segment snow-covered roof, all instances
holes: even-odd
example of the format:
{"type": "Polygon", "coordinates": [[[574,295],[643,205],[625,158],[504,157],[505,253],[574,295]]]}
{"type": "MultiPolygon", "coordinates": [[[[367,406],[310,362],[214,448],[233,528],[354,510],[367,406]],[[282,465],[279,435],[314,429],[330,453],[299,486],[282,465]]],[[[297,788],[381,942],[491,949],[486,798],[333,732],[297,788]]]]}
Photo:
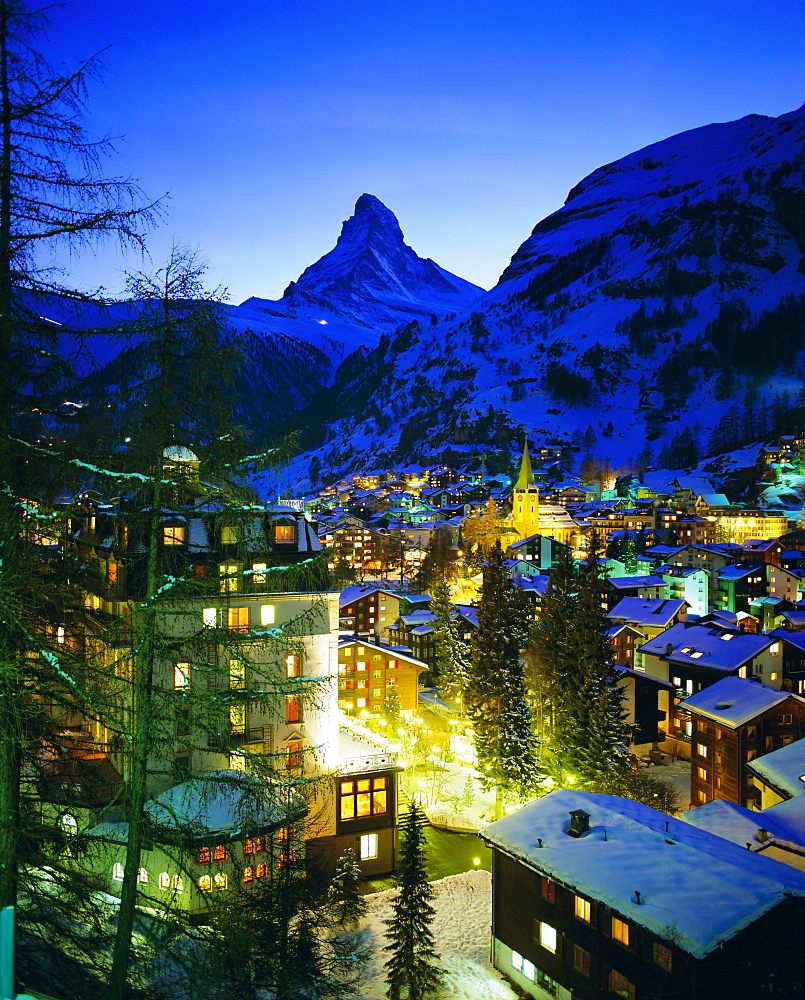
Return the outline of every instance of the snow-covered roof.
{"type": "Polygon", "coordinates": [[[746,763],[746,767],[755,774],[765,783],[787,797],[799,795],[805,790],[805,783],[801,779],[805,774],[805,740],[801,739],[746,763]]]}
{"type": "Polygon", "coordinates": [[[608,613],[607,617],[612,619],[625,621],[645,626],[667,627],[676,615],[680,613],[687,604],[685,600],[646,599],[638,597],[627,597],[621,599],[615,607],[608,613]]]}
{"type": "Polygon", "coordinates": [[[774,841],[805,848],[805,796],[800,795],[762,811],[748,809],[726,800],[717,799],[681,814],[680,818],[698,828],[708,831],[743,847],[748,843],[753,850],[760,850],[763,842],[758,840],[758,831],[763,828],[774,841]]]}
{"type": "Polygon", "coordinates": [[[655,655],[674,663],[696,665],[713,669],[729,671],[738,669],[770,646],[773,640],[766,635],[742,632],[717,625],[679,622],[640,647],[642,652],[655,655]]]}
{"type": "Polygon", "coordinates": [[[665,582],[661,577],[652,575],[636,576],[616,577],[610,577],[607,582],[616,589],[626,589],[648,587],[665,587],[665,582]]]}
{"type": "Polygon", "coordinates": [[[221,770],[210,772],[172,787],[146,803],[145,810],[155,826],[196,837],[215,835],[235,836],[263,828],[283,824],[291,818],[303,815],[307,808],[303,799],[288,786],[267,781],[245,772],[232,770],[221,770]]]}
{"type": "Polygon", "coordinates": [[[779,691],[755,681],[739,677],[725,677],[699,692],[688,697],[681,702],[680,707],[696,714],[712,720],[727,728],[736,729],[764,712],[789,698],[797,696],[784,691],[779,691]]]}
{"type": "Polygon", "coordinates": [[[673,925],[676,946],[701,959],[791,895],[805,896],[805,874],[769,858],[760,857],[717,836],[631,800],[561,788],[482,829],[482,839],[604,906],[666,940],[673,925]],[[570,811],[578,809],[589,814],[589,831],[579,838],[568,836],[570,811]],[[635,890],[639,891],[641,903],[636,902],[635,890]]]}

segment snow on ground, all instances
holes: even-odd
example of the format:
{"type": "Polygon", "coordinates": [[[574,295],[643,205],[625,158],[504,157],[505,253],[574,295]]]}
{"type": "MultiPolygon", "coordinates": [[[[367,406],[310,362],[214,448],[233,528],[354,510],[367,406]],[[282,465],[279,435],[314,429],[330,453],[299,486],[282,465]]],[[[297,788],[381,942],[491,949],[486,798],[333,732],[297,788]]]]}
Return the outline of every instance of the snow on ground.
{"type": "MultiPolygon", "coordinates": [[[[445,971],[446,979],[442,996],[451,1000],[515,1000],[516,995],[491,966],[490,959],[491,906],[492,902],[491,874],[481,869],[447,877],[431,884],[436,897],[431,901],[436,912],[432,925],[437,949],[440,955],[439,966],[445,971]]],[[[364,939],[370,950],[364,984],[359,993],[360,1000],[386,1000],[386,987],[383,967],[387,956],[382,949],[387,943],[383,921],[391,916],[395,890],[388,890],[365,897],[369,907],[364,939]]]]}

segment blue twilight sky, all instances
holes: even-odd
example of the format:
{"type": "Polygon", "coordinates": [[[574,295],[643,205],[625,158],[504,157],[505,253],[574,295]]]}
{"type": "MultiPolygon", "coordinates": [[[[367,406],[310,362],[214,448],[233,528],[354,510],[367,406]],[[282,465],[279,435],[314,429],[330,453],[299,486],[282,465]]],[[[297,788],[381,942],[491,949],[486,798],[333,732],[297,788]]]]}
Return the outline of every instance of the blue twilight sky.
{"type": "MultiPolygon", "coordinates": [[[[52,60],[70,65],[106,46],[104,81],[90,86],[87,125],[91,133],[123,136],[106,171],[136,177],[150,198],[168,192],[168,221],[149,241],[157,264],[173,239],[199,248],[211,263],[211,284],[224,283],[236,303],[251,295],[278,297],[288,282],[331,247],[361,192],[375,194],[397,215],[408,243],[420,254],[485,287],[491,286],[536,222],[561,205],[570,188],[594,168],[679,131],[752,113],[777,116],[805,102],[805,0],[233,0],[134,0],[71,0],[52,12],[52,30],[44,48],[52,60]]],[[[110,248],[64,261],[75,283],[120,291],[125,262],[110,248]]]]}

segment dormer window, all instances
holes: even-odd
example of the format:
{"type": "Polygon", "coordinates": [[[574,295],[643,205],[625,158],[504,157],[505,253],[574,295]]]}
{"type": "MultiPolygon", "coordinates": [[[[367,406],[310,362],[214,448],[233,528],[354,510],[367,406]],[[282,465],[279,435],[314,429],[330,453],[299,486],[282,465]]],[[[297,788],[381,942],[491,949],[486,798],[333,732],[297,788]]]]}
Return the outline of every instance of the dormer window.
{"type": "Polygon", "coordinates": [[[274,526],[274,538],[276,544],[291,544],[295,543],[297,538],[296,531],[296,525],[293,523],[281,523],[274,526]]]}

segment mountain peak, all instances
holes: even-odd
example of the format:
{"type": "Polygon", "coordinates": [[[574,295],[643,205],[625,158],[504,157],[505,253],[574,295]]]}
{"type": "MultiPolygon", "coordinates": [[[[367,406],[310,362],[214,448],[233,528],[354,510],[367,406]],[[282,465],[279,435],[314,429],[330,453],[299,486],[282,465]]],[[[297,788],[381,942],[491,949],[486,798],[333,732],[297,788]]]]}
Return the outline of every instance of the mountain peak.
{"type": "Polygon", "coordinates": [[[441,268],[431,260],[422,258],[406,243],[397,218],[376,196],[365,193],[358,198],[353,215],[344,222],[335,247],[310,266],[285,291],[283,299],[300,307],[303,299],[320,311],[324,304],[372,326],[397,326],[406,318],[454,310],[472,302],[483,290],[441,268]]]}

